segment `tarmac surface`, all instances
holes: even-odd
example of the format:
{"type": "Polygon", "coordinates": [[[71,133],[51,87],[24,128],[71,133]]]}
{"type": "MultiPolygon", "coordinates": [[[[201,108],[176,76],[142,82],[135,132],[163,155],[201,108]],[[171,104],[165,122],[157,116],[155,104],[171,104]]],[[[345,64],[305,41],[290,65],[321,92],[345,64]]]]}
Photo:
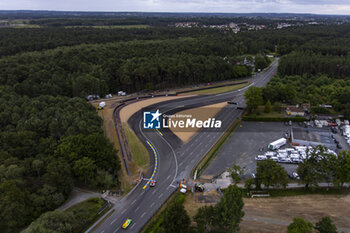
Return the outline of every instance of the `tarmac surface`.
{"type": "MultiPolygon", "coordinates": [[[[134,114],[128,121],[129,124],[149,151],[151,167],[144,178],[149,178],[154,174],[154,178],[157,182],[156,187],[149,187],[147,179],[141,182],[118,203],[112,207],[112,212],[107,213],[102,219],[107,218],[102,222],[97,222],[85,232],[111,233],[124,232],[140,232],[143,227],[177,188],[180,181],[190,178],[191,170],[212,147],[217,141],[223,133],[243,111],[236,109],[237,106],[229,105],[219,112],[215,118],[222,121],[222,125],[221,129],[202,130],[193,137],[189,142],[185,144],[168,129],[161,129],[161,134],[155,130],[145,130],[142,126],[142,109],[134,114]],[[122,225],[129,217],[133,221],[127,229],[121,229],[122,225]],[[155,167],[155,155],[157,155],[157,164],[155,167]]],[[[191,97],[183,99],[164,102],[153,105],[147,108],[155,111],[159,109],[161,113],[170,115],[184,110],[218,103],[234,99],[240,107],[245,107],[244,92],[249,86],[238,90],[226,93],[191,97]]],[[[271,66],[263,72],[251,79],[251,85],[264,86],[276,72],[277,68],[278,60],[275,60],[271,66]]]]}
{"type": "MultiPolygon", "coordinates": [[[[233,167],[234,163],[242,167],[245,167],[245,171],[244,178],[250,178],[251,174],[256,172],[256,164],[255,157],[267,151],[268,144],[280,138],[285,137],[286,132],[290,133],[291,126],[287,126],[282,122],[242,122],[242,123],[224,144],[213,161],[210,164],[203,172],[203,176],[210,176],[215,177],[223,173],[228,168],[233,167]]],[[[297,165],[289,164],[282,164],[290,175],[292,173],[296,170],[297,165]]],[[[285,147],[289,147],[288,143],[285,147]]]]}

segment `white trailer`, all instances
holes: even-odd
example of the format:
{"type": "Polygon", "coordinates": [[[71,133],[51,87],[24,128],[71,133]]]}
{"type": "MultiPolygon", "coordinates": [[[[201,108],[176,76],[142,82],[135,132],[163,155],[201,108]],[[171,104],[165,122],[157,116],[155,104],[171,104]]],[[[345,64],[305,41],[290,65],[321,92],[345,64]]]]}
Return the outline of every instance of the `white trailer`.
{"type": "Polygon", "coordinates": [[[281,138],[273,142],[268,145],[268,149],[273,150],[279,149],[281,147],[287,143],[287,139],[283,138],[281,138]]]}
{"type": "Polygon", "coordinates": [[[106,106],[106,103],[104,102],[100,102],[99,105],[100,106],[97,108],[102,109],[106,106]]]}

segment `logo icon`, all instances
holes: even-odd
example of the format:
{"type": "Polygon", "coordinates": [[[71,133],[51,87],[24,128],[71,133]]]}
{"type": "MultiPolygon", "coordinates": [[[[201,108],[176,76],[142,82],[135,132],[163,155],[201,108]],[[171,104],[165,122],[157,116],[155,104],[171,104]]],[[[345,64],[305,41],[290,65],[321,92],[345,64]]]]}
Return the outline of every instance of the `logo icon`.
{"type": "Polygon", "coordinates": [[[160,116],[163,115],[159,112],[159,108],[156,112],[143,112],[143,128],[146,129],[160,129],[161,127],[161,123],[160,116]]]}

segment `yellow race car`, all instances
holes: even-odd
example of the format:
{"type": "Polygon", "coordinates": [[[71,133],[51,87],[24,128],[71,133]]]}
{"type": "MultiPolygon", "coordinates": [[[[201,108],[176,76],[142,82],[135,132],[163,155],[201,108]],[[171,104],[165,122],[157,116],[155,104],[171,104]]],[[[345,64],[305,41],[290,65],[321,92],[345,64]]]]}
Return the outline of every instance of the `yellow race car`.
{"type": "Polygon", "coordinates": [[[130,225],[132,221],[132,219],[128,218],[122,226],[122,229],[124,229],[128,228],[129,224],[130,225]]]}

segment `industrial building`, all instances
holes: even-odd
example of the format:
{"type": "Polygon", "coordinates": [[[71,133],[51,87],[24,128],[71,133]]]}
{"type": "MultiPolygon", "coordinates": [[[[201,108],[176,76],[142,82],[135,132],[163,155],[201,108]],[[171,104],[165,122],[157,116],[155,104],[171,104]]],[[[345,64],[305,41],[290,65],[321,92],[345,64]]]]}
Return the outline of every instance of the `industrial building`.
{"type": "Polygon", "coordinates": [[[330,149],[334,150],[336,149],[336,145],[329,129],[311,128],[307,128],[293,127],[291,131],[291,135],[292,145],[311,146],[316,146],[321,145],[325,146],[330,149]]]}

